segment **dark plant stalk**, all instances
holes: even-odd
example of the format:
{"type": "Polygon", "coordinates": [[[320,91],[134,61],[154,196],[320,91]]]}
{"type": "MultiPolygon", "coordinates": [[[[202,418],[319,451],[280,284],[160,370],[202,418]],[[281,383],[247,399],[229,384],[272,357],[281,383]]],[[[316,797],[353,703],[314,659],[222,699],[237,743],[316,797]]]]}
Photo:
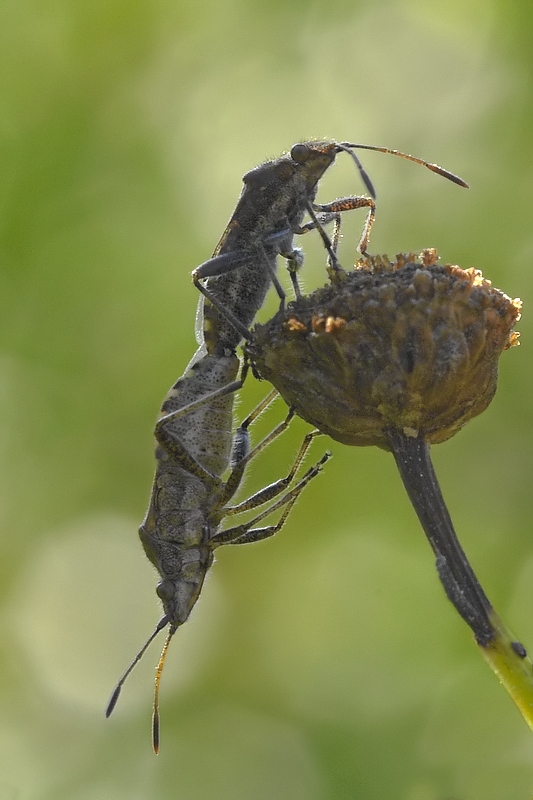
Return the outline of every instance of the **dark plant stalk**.
{"type": "Polygon", "coordinates": [[[432,465],[429,445],[422,436],[412,437],[397,429],[388,429],[387,437],[404,485],[430,544],[435,554],[437,571],[448,598],[472,630],[485,658],[516,704],[529,727],[533,730],[533,665],[523,645],[517,641],[496,613],[478,581],[458,540],[432,465]]]}
{"type": "Polygon", "coordinates": [[[458,540],[432,465],[429,446],[423,437],[408,436],[399,430],[391,429],[387,433],[399,471],[408,494],[436,557],[436,567],[448,598],[473,631],[478,643],[483,646],[490,642],[494,634],[489,618],[492,607],[476,577],[458,540]]]}

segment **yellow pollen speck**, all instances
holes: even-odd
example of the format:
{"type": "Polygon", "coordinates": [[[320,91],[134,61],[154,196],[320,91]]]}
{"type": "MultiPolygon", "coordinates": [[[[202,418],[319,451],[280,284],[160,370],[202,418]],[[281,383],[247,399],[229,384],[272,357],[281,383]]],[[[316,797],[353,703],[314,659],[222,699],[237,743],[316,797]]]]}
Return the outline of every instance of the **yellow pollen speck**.
{"type": "Polygon", "coordinates": [[[438,259],[438,255],[435,248],[428,248],[421,251],[420,258],[424,267],[428,267],[432,266],[437,263],[438,259]]]}
{"type": "Polygon", "coordinates": [[[519,336],[520,338],[520,333],[515,331],[512,331],[509,337],[509,341],[504,349],[508,349],[515,346],[519,346],[520,345],[519,336]]]}
{"type": "Polygon", "coordinates": [[[339,317],[328,316],[325,322],[325,333],[332,333],[338,330],[343,328],[346,324],[345,320],[339,317]]]}
{"type": "Polygon", "coordinates": [[[302,333],[307,331],[306,325],[294,318],[290,318],[287,322],[285,322],[283,327],[289,332],[295,332],[302,333]]]}

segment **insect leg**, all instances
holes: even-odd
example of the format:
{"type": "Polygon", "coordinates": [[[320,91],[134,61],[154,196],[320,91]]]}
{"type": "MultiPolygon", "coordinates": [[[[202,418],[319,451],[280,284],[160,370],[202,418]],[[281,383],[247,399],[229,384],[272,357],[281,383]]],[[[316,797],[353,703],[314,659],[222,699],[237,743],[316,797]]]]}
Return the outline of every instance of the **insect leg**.
{"type": "Polygon", "coordinates": [[[311,231],[317,230],[320,226],[324,226],[337,219],[339,215],[337,212],[332,212],[328,213],[320,214],[317,218],[317,222],[310,222],[298,227],[294,232],[297,235],[303,235],[311,231]]]}
{"type": "Polygon", "coordinates": [[[268,256],[262,243],[258,242],[258,249],[260,252],[265,266],[270,275],[273,284],[280,299],[280,310],[284,310],[286,295],[282,287],[276,274],[275,268],[268,256]]]}
{"type": "MultiPolygon", "coordinates": [[[[237,316],[207,288],[199,281],[207,275],[201,273],[201,269],[216,259],[211,259],[211,261],[206,262],[192,272],[193,283],[200,292],[219,312],[245,340],[250,340],[251,336],[249,330],[237,316]]],[[[262,260],[270,276],[272,282],[280,299],[280,310],[284,308],[286,296],[284,291],[278,279],[273,266],[266,252],[262,243],[258,241],[255,251],[262,260]]],[[[243,260],[226,268],[219,273],[215,272],[214,274],[221,274],[239,265],[243,260]]],[[[254,254],[249,252],[246,255],[246,260],[250,260],[254,254]]],[[[280,234],[276,233],[274,237],[278,238],[280,234]]],[[[291,250],[291,257],[294,253],[291,250]]],[[[224,258],[222,256],[215,258],[224,258]]]]}
{"type": "Polygon", "coordinates": [[[368,255],[367,250],[371,230],[375,220],[376,204],[372,198],[364,196],[348,196],[350,197],[341,198],[327,204],[314,204],[313,209],[327,214],[334,213],[339,213],[350,210],[354,210],[363,207],[368,207],[369,210],[361,238],[358,246],[358,250],[363,255],[368,255]]]}
{"type": "Polygon", "coordinates": [[[240,249],[214,256],[198,266],[194,271],[198,278],[203,279],[224,274],[233,270],[249,259],[249,250],[240,249]]]}
{"type": "Polygon", "coordinates": [[[253,422],[260,416],[279,394],[276,389],[272,389],[258,405],[253,410],[235,431],[230,464],[232,469],[243,462],[247,463],[250,450],[250,442],[248,429],[253,422]]]}
{"type": "MultiPolygon", "coordinates": [[[[250,248],[245,248],[237,249],[214,256],[201,264],[193,270],[192,275],[201,280],[211,277],[225,274],[234,270],[249,260],[255,246],[255,242],[252,242],[250,248]]],[[[290,227],[272,233],[265,236],[263,240],[266,244],[273,244],[279,239],[283,239],[292,233],[290,227]]]]}
{"type": "Polygon", "coordinates": [[[299,248],[294,248],[290,254],[281,253],[285,259],[286,257],[286,266],[293,288],[296,299],[302,296],[297,276],[297,274],[303,265],[304,261],[303,251],[299,248]]]}
{"type": "MultiPolygon", "coordinates": [[[[236,505],[226,509],[226,516],[233,515],[250,510],[272,500],[289,487],[303,461],[312,442],[317,436],[321,435],[321,431],[315,430],[306,435],[303,440],[297,455],[286,477],[278,480],[254,494],[244,501],[236,505]]],[[[266,437],[249,455],[248,460],[254,457],[265,446],[275,437],[266,437]]],[[[290,420],[288,419],[272,432],[278,435],[287,426],[290,420]]]]}
{"type": "MultiPolygon", "coordinates": [[[[319,216],[313,215],[314,221],[295,228],[293,232],[297,235],[301,235],[314,230],[318,230],[328,253],[328,260],[329,266],[335,270],[341,269],[336,256],[340,238],[341,212],[333,211],[319,216]],[[333,239],[330,240],[323,227],[331,222],[335,223],[333,239]]],[[[303,263],[303,255],[296,259],[287,257],[287,267],[294,291],[297,298],[302,297],[302,295],[298,281],[297,274],[303,263]]],[[[294,249],[299,251],[299,248],[294,249]]]]}
{"type": "Polygon", "coordinates": [[[284,524],[294,504],[305,487],[313,478],[317,476],[326,462],[331,457],[331,453],[327,452],[316,465],[311,468],[294,487],[279,499],[271,506],[246,523],[220,532],[210,539],[211,546],[219,546],[225,544],[243,544],[255,542],[268,538],[276,534],[284,524]],[[287,507],[276,525],[263,528],[253,528],[253,526],[272,513],[285,506],[287,507]]]}
{"type": "MultiPolygon", "coordinates": [[[[197,281],[210,277],[223,275],[234,270],[254,257],[254,251],[258,250],[264,258],[265,264],[281,301],[285,299],[285,294],[278,280],[270,260],[264,251],[263,244],[275,246],[275,242],[292,235],[292,230],[288,227],[282,230],[277,231],[257,240],[253,247],[249,249],[240,249],[214,256],[197,267],[192,271],[193,283],[199,288],[197,281]]],[[[280,249],[278,253],[288,260],[297,261],[299,257],[297,249],[284,252],[280,249]]],[[[206,297],[213,303],[212,297],[203,292],[206,297]]]]}
{"type": "Polygon", "coordinates": [[[248,428],[274,399],[278,396],[278,392],[274,388],[266,397],[251,413],[235,431],[232,458],[232,471],[226,483],[225,489],[221,499],[221,504],[225,505],[234,495],[241,483],[247,463],[266,447],[286,429],[295,413],[290,409],[287,417],[280,423],[250,452],[250,440],[248,428]]]}

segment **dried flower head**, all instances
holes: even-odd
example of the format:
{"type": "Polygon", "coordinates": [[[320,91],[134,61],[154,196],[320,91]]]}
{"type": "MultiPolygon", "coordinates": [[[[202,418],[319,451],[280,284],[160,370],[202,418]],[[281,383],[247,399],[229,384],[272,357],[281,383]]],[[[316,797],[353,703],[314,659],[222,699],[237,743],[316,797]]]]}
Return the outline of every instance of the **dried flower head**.
{"type": "Polygon", "coordinates": [[[393,428],[413,437],[422,436],[429,444],[446,440],[487,407],[496,391],[498,359],[503,350],[519,343],[513,328],[520,316],[521,303],[497,290],[477,270],[437,264],[436,250],[424,250],[418,258],[413,254],[398,256],[393,264],[386,256],[360,260],[352,272],[331,272],[331,284],[295,301],[266,324],[256,326],[246,350],[257,372],[271,382],[297,414],[336,440],[349,445],[375,445],[390,450],[385,430],[393,428]]]}

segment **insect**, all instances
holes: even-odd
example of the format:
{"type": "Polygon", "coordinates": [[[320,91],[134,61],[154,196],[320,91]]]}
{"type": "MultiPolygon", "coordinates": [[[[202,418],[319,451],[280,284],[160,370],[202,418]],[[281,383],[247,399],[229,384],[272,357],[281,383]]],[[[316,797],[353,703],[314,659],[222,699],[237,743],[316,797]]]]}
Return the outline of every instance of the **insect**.
{"type": "Polygon", "coordinates": [[[286,260],[296,295],[300,295],[296,274],[303,262],[302,250],[294,247],[294,237],[318,228],[334,268],[338,266],[335,250],[322,226],[332,221],[336,221],[336,241],[339,235],[340,215],[346,211],[366,207],[368,211],[358,250],[366,255],[370,233],[375,217],[375,190],[354,149],[366,149],[396,155],[422,165],[463,187],[468,187],[462,179],[439,166],[389,148],[334,141],[310,141],[295,144],[288,153],[274,160],[267,161],[244,175],[242,194],[211,259],[198,266],[192,273],[194,283],[203,295],[199,302],[197,318],[197,336],[201,347],[196,357],[200,357],[206,349],[210,354],[224,354],[227,350],[234,351],[262,305],[269,287],[273,283],[283,307],[285,294],[276,275],[277,256],[282,255],[286,260]],[[346,152],[354,159],[370,196],[349,196],[324,204],[314,204],[319,182],[340,152],[346,152]],[[312,222],[301,225],[307,212],[312,222]]]}
{"type": "Polygon", "coordinates": [[[274,389],[242,423],[232,438],[232,413],[233,393],[242,386],[245,375],[236,380],[239,364],[237,355],[226,356],[205,356],[190,367],[168,393],[155,429],[157,466],[148,510],[139,532],[146,554],[160,573],[161,579],[156,591],[163,604],[164,614],[153,632],[120,679],[107,706],[106,717],[112,713],[124,682],[155,636],[168,625],[169,630],[157,670],[154,695],[153,744],[156,753],[159,749],[159,687],[164,660],[172,636],[187,619],[199,596],[206,574],[213,562],[214,549],[225,544],[242,544],[259,541],[272,536],[280,530],[301,491],[318,473],[331,455],[327,452],[293,487],[289,488],[317,431],[307,435],[287,476],[271,484],[235,506],[228,505],[240,485],[247,464],[288,426],[293,412],[251,451],[248,428],[278,394],[274,389]],[[272,503],[249,521],[224,530],[220,527],[223,519],[272,503]],[[267,516],[280,508],[285,508],[277,524],[259,528],[255,526],[267,516]],[[229,463],[231,470],[227,481],[221,479],[229,463]]]}

